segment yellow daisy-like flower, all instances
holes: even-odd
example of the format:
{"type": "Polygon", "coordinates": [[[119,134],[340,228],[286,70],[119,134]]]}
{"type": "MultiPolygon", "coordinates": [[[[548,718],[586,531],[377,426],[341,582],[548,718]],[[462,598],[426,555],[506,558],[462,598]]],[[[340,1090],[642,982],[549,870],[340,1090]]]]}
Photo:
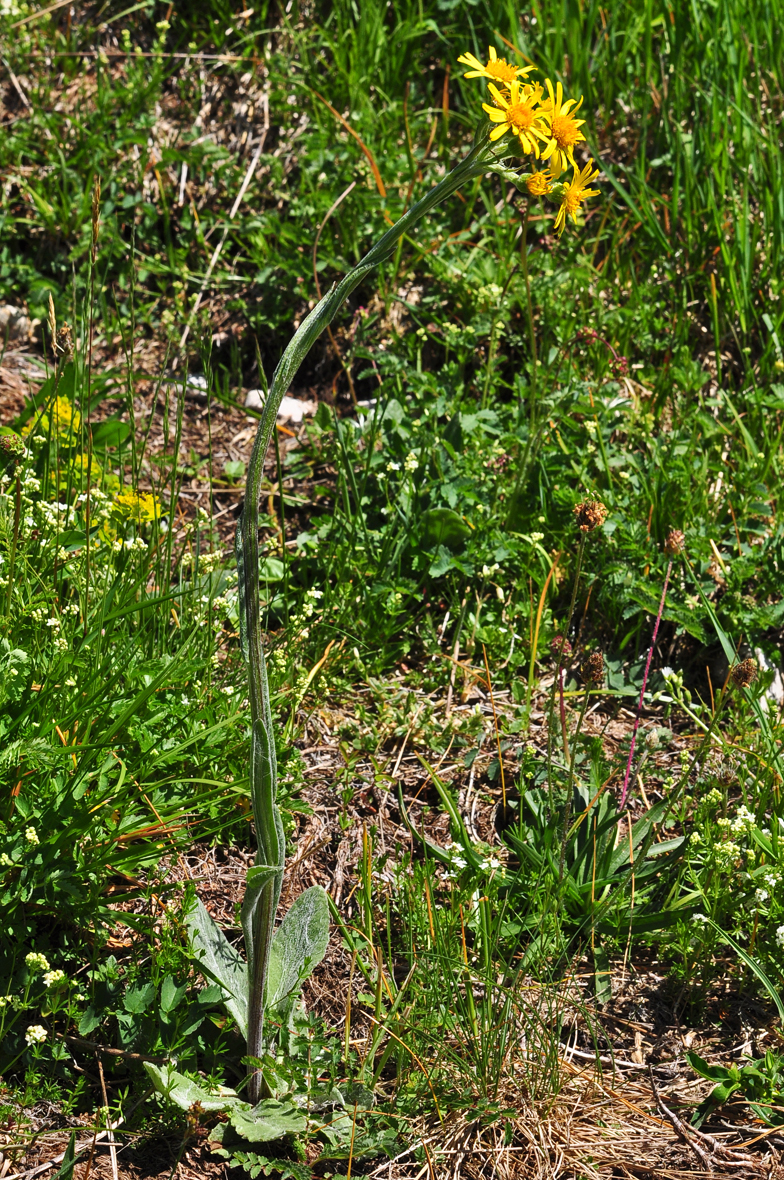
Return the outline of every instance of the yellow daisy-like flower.
{"type": "Polygon", "coordinates": [[[458,62],[470,67],[469,71],[463,77],[468,78],[481,77],[493,82],[499,82],[503,85],[508,87],[521,76],[524,77],[536,67],[515,67],[502,58],[498,58],[496,51],[492,46],[488,48],[488,60],[485,65],[471,53],[466,53],[458,57],[458,62]]]}
{"type": "Polygon", "coordinates": [[[540,172],[535,172],[528,177],[525,182],[527,191],[531,197],[536,198],[544,196],[551,192],[552,188],[552,178],[548,170],[540,172]]]}
{"type": "Polygon", "coordinates": [[[577,223],[581,205],[589,198],[600,195],[600,191],[586,187],[599,175],[598,169],[592,171],[593,161],[589,162],[580,172],[575,165],[573,181],[565,184],[562,200],[556,219],[554,227],[561,236],[565,227],[567,214],[577,223]]]}
{"type": "Polygon", "coordinates": [[[562,85],[559,81],[554,94],[551,80],[545,79],[550,98],[542,104],[541,112],[549,127],[549,141],[546,148],[542,153],[542,159],[549,159],[551,172],[555,180],[570,164],[575,168],[574,149],[577,144],[586,140],[580,128],[586,120],[577,120],[575,116],[584,101],[581,97],[579,101],[572,99],[564,101],[562,85]]]}
{"type": "Polygon", "coordinates": [[[543,92],[540,86],[520,85],[518,81],[513,81],[510,86],[509,96],[505,96],[491,82],[489,89],[496,105],[482,104],[491,121],[499,125],[490,132],[490,139],[494,141],[511,132],[518,138],[525,152],[532,153],[538,158],[540,154],[538,139],[546,143],[548,139],[547,126],[538,107],[543,92]]]}

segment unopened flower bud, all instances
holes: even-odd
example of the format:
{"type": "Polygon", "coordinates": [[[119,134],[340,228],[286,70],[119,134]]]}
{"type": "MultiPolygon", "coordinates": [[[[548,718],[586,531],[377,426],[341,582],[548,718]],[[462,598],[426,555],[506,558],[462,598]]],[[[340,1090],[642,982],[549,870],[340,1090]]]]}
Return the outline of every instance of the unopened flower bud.
{"type": "Polygon", "coordinates": [[[567,638],[561,635],[556,635],[551,642],[551,650],[555,656],[560,654],[563,659],[568,659],[572,654],[573,649],[571,644],[567,638]]]}

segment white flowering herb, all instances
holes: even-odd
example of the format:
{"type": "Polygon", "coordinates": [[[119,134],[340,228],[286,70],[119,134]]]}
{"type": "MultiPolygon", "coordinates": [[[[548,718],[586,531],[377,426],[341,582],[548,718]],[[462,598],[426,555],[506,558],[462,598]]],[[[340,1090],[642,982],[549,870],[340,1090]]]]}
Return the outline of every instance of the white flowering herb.
{"type": "Polygon", "coordinates": [[[50,968],[50,964],[44,955],[37,952],[29,952],[25,958],[25,962],[31,971],[40,971],[47,972],[50,968]]]}

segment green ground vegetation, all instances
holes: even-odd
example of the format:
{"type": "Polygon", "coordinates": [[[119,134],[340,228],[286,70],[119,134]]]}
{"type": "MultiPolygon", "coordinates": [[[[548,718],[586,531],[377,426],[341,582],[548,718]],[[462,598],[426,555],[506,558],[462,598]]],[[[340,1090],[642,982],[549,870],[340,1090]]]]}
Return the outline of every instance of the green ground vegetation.
{"type": "MultiPolygon", "coordinates": [[[[72,1072],[66,1034],[178,1059],[179,1067],[234,1086],[237,1033],[223,1013],[220,988],[194,977],[179,916],[192,891],[160,881],[156,866],[196,840],[250,844],[246,808],[248,734],[232,556],[210,517],[177,515],[178,488],[185,476],[239,480],[182,449],[186,373],[204,377],[214,403],[235,403],[247,387],[262,387],[307,308],[470,146],[484,97],[456,63],[464,50],[530,61],[584,100],[585,134],[602,176],[584,225],[555,238],[550,212],[491,175],[436,210],[363,285],[304,365],[292,393],[318,397],[319,409],[275,473],[295,483],[266,522],[262,576],[288,835],[303,799],[297,727],[324,694],[355,703],[339,734],[344,765],[335,788],[344,812],[355,790],[354,765],[375,758],[378,789],[389,790],[388,751],[408,733],[432,765],[449,750],[470,769],[486,739],[499,750],[479,789],[502,790],[502,857],[470,836],[449,786],[429,769],[432,797],[450,818],[449,848],[416,835],[418,854],[387,871],[373,832],[365,833],[353,924],[333,914],[379,1031],[363,1057],[315,1018],[277,1035],[292,1083],[334,1112],[319,1131],[323,1162],[400,1150],[405,1118],[422,1109],[482,1108],[488,1123],[506,1119],[512,1044],[530,1046],[516,1076],[528,1097],[545,1100],[559,1089],[557,980],[584,954],[594,973],[597,1003],[608,999],[610,959],[644,944],[698,1000],[723,971],[777,1007],[784,964],[780,707],[770,690],[781,657],[784,526],[778,515],[784,424],[781,124],[783,6],[776,0],[610,3],[410,0],[245,6],[214,0],[195,6],[97,4],[43,14],[23,0],[0,4],[4,107],[0,150],[0,298],[40,321],[37,350],[49,367],[5,438],[0,503],[1,1069],[15,1087],[102,1106],[72,1072]],[[669,558],[663,544],[673,528],[687,538],[673,565],[648,693],[658,712],[637,737],[648,790],[627,830],[618,802],[630,737],[612,746],[581,722],[596,698],[634,711],[669,558]],[[489,736],[482,713],[445,715],[433,704],[462,689],[462,664],[488,673],[505,703],[489,736]],[[132,409],[140,381],[168,390],[161,453],[132,409]],[[136,933],[132,961],[118,962],[107,943],[119,898],[136,933]],[[606,505],[606,521],[581,536],[573,509],[588,498],[606,505]],[[553,638],[568,634],[561,732],[553,638]],[[726,684],[731,666],[752,655],[761,671],[750,687],[726,684]],[[545,748],[530,737],[536,708],[551,720],[545,748]],[[550,999],[541,1009],[522,1001],[532,979],[550,999]],[[594,683],[578,670],[599,649],[604,663],[594,683]],[[389,967],[398,958],[427,967],[399,977],[389,967]],[[331,643],[335,653],[318,678],[308,676],[331,643]],[[686,732],[664,771],[656,758],[686,732]],[[414,689],[432,701],[414,716],[414,689]],[[172,903],[154,929],[158,898],[172,903]]],[[[780,1061],[727,1078],[771,1119],[780,1061]]],[[[228,1139],[221,1148],[254,1175],[272,1163],[228,1139]]],[[[307,1175],[293,1139],[282,1175],[307,1175]]],[[[124,1111],[143,1082],[138,1077],[112,1097],[124,1111]]]]}

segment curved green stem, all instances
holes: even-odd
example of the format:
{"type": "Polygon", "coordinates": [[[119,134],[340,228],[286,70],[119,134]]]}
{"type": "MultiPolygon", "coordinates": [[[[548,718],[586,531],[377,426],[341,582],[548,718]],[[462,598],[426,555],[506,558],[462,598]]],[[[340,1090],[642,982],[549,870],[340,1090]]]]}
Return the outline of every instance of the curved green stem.
{"type": "MultiPolygon", "coordinates": [[[[277,771],[271,705],[263,650],[259,590],[259,499],[266,455],[275,428],[279,406],[309,350],[332,321],[347,298],[374,268],[392,256],[398,241],[432,209],[467,181],[484,173],[497,158],[491,153],[488,125],[478,135],[470,152],[444,179],[410,209],[380,238],[358,265],[328,291],[298,329],[285,350],[274,373],[250,458],[243,509],[237,528],[235,546],[239,578],[240,627],[243,652],[248,665],[249,695],[251,719],[251,794],[258,847],[256,864],[276,869],[273,876],[247,900],[247,927],[252,933],[247,949],[249,974],[248,1052],[251,1057],[261,1056],[265,989],[275,917],[281,888],[286,844],[277,805],[277,771]]],[[[254,1104],[260,1096],[262,1081],[259,1069],[250,1066],[249,1097],[254,1104]]]]}

